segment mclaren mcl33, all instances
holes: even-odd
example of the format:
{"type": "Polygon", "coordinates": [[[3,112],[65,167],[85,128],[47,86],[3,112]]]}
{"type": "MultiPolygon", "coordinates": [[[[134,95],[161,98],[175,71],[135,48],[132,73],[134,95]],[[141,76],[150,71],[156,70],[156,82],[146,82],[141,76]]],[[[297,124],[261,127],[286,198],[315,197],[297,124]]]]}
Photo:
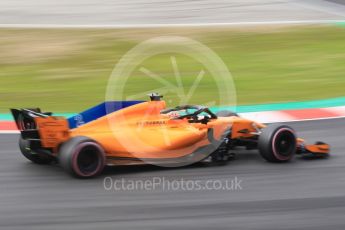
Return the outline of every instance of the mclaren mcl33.
{"type": "Polygon", "coordinates": [[[37,164],[49,164],[56,161],[69,173],[80,178],[89,178],[100,174],[106,165],[153,164],[175,166],[188,164],[202,161],[221,162],[229,161],[238,149],[256,149],[267,162],[287,162],[293,158],[295,154],[317,156],[328,156],[330,149],[329,145],[319,141],[310,146],[302,139],[297,137],[296,132],[286,124],[275,124],[267,125],[243,118],[230,111],[221,111],[215,114],[207,107],[195,105],[186,105],[167,109],[165,103],[158,94],[152,94],[149,101],[119,101],[105,102],[68,119],[43,112],[39,109],[10,109],[21,133],[19,144],[22,154],[28,159],[37,164]]]}

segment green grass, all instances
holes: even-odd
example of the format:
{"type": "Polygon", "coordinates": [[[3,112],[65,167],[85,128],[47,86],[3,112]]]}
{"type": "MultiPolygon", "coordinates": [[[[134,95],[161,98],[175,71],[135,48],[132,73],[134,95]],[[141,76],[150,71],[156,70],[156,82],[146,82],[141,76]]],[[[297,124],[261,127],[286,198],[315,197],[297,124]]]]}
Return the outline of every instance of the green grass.
{"type": "MultiPolygon", "coordinates": [[[[203,43],[217,53],[226,64],[231,72],[236,86],[238,104],[244,105],[249,104],[303,101],[345,96],[345,28],[333,26],[296,26],[294,27],[225,28],[181,28],[159,29],[79,30],[45,29],[0,30],[0,112],[7,112],[9,107],[41,107],[45,110],[60,112],[75,112],[104,101],[107,82],[115,65],[125,53],[140,42],[155,36],[169,35],[189,37],[203,43]]],[[[185,56],[172,54],[158,55],[145,60],[141,65],[174,84],[175,81],[169,56],[175,55],[182,76],[184,88],[188,91],[203,65],[185,56]]],[[[146,76],[136,68],[123,89],[125,95],[129,96],[161,87],[160,83],[146,76]]],[[[214,79],[207,70],[205,76],[189,102],[199,104],[214,100],[218,102],[219,94],[214,79]]],[[[179,102],[176,93],[170,92],[165,96],[171,105],[179,102]]]]}

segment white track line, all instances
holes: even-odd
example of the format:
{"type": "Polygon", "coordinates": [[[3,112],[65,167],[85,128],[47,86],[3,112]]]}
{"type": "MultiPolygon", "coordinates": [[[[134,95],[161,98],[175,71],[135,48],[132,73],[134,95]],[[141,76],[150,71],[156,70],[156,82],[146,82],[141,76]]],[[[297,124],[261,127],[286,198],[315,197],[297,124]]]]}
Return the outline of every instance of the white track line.
{"type": "Polygon", "coordinates": [[[338,117],[331,117],[317,118],[309,119],[293,120],[284,121],[276,122],[277,123],[283,123],[298,122],[316,121],[321,120],[331,120],[345,118],[345,116],[340,116],[338,117]]]}
{"type": "Polygon", "coordinates": [[[176,27],[195,27],[218,26],[230,26],[253,25],[280,25],[299,24],[303,25],[304,24],[325,24],[340,23],[345,22],[345,17],[344,20],[296,20],[264,21],[259,22],[251,21],[245,22],[211,23],[184,23],[162,24],[126,24],[128,25],[121,24],[117,24],[109,25],[105,24],[101,25],[96,25],[88,24],[90,25],[76,24],[67,25],[65,24],[0,24],[0,28],[35,28],[39,29],[41,28],[45,29],[64,28],[78,29],[83,28],[87,29],[89,28],[98,29],[96,28],[102,29],[107,28],[111,29],[124,28],[153,28],[176,27]]]}
{"type": "Polygon", "coordinates": [[[0,134],[18,134],[21,133],[17,130],[2,130],[1,129],[0,134]]]}

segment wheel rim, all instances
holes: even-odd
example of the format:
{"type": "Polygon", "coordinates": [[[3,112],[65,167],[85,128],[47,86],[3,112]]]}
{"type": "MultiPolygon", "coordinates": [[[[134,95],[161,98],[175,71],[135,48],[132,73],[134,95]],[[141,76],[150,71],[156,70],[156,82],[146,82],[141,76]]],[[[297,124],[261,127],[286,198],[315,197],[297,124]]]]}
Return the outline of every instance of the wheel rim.
{"type": "Polygon", "coordinates": [[[73,167],[77,174],[81,176],[92,176],[97,174],[102,168],[104,164],[103,155],[103,150],[95,143],[82,143],[76,150],[73,161],[73,167]]]}
{"type": "Polygon", "coordinates": [[[282,130],[278,130],[273,139],[272,143],[273,151],[276,157],[281,160],[285,160],[290,158],[293,154],[295,150],[296,146],[296,138],[293,131],[290,129],[280,129],[282,130]]]}

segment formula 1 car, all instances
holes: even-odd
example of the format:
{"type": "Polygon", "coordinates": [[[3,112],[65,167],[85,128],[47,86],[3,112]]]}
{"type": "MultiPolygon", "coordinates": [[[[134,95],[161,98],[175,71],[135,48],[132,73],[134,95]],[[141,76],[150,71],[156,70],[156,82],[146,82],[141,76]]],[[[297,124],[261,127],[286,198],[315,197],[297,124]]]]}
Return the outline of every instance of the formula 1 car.
{"type": "Polygon", "coordinates": [[[161,100],[162,96],[155,94],[150,94],[151,101],[119,101],[105,102],[68,119],[43,112],[39,109],[10,109],[21,133],[19,144],[22,154],[31,161],[38,164],[48,164],[52,162],[58,162],[66,171],[79,178],[87,178],[95,176],[101,173],[105,165],[155,164],[174,165],[172,166],[203,161],[222,162],[227,161],[238,148],[257,149],[263,158],[269,162],[286,162],[292,159],[295,154],[306,154],[326,156],[330,150],[330,146],[319,141],[313,145],[307,145],[303,139],[297,138],[294,130],[286,125],[276,124],[266,125],[242,118],[230,111],[221,111],[215,114],[208,108],[203,106],[187,105],[167,109],[165,101],[161,100]]]}

